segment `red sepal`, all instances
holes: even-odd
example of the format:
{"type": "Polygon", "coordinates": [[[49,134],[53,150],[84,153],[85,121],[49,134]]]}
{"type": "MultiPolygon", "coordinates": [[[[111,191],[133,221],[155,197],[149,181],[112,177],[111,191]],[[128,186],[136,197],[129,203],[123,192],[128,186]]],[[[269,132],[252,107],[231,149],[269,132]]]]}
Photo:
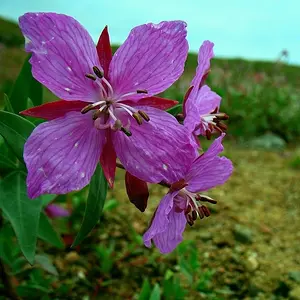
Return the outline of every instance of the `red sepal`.
{"type": "Polygon", "coordinates": [[[113,188],[115,176],[116,166],[116,154],[111,140],[111,136],[109,131],[107,131],[107,141],[105,145],[104,146],[100,159],[101,166],[110,188],[113,188]]]}
{"type": "Polygon", "coordinates": [[[20,112],[21,115],[33,117],[37,118],[41,118],[47,120],[52,120],[63,116],[67,113],[73,111],[79,111],[90,103],[81,101],[74,101],[58,100],[60,101],[56,101],[43,104],[20,112]]]}
{"type": "Polygon", "coordinates": [[[96,47],[98,55],[99,61],[104,71],[104,75],[107,79],[108,77],[109,66],[112,59],[112,51],[111,47],[110,42],[108,31],[108,27],[106,26],[103,30],[100,36],[96,47]]]}

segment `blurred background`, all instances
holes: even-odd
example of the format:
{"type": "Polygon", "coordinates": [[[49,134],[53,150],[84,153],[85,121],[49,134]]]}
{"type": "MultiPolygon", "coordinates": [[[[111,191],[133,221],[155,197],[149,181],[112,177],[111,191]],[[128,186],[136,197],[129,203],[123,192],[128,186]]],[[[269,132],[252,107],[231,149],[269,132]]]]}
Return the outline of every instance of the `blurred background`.
{"type": "MultiPolygon", "coordinates": [[[[223,186],[212,190],[207,194],[218,200],[218,204],[210,208],[212,213],[209,218],[199,221],[184,232],[184,241],[173,254],[162,255],[155,249],[146,249],[142,243],[142,236],[157,204],[167,190],[160,186],[151,186],[149,206],[144,214],[140,212],[127,200],[124,182],[124,172],[119,169],[114,190],[109,191],[101,220],[90,236],[74,250],[69,247],[80,226],[88,190],[57,197],[56,201],[72,212],[71,216],[53,220],[64,241],[64,247],[60,249],[39,241],[37,253],[47,253],[49,259],[48,264],[40,263],[32,267],[22,260],[14,239],[4,243],[11,243],[12,255],[20,258],[11,268],[15,285],[23,299],[154,299],[191,299],[300,299],[300,128],[300,33],[299,2],[290,0],[236,1],[187,1],[179,3],[171,0],[146,2],[133,0],[119,1],[100,1],[90,0],[83,2],[51,0],[29,1],[1,0],[0,5],[0,105],[4,106],[3,95],[9,93],[27,55],[23,49],[24,41],[17,24],[18,17],[26,12],[44,12],[49,11],[68,14],[76,18],[91,34],[95,42],[104,26],[108,25],[114,51],[125,40],[132,27],[145,23],[179,19],[187,21],[190,50],[184,74],[163,96],[181,101],[194,74],[197,63],[197,51],[204,40],[208,39],[215,43],[215,57],[212,62],[207,84],[223,98],[220,110],[230,115],[227,139],[225,143],[225,155],[233,161],[235,168],[234,176],[223,186]]],[[[44,102],[56,100],[55,96],[45,89],[44,102]]]]}

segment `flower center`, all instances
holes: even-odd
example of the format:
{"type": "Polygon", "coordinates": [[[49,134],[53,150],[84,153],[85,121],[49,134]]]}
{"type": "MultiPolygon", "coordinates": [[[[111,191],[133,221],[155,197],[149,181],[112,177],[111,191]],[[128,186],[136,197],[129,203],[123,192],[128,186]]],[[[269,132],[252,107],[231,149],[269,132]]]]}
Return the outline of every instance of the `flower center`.
{"type": "Polygon", "coordinates": [[[210,212],[208,208],[200,202],[208,202],[214,204],[218,203],[217,202],[217,201],[207,196],[189,192],[186,188],[182,188],[179,193],[177,198],[178,202],[176,204],[176,196],[175,199],[175,204],[177,208],[181,211],[184,210],[185,215],[187,222],[190,226],[192,226],[197,218],[204,219],[202,218],[210,216],[210,212]],[[181,202],[184,201],[184,203],[181,202]]]}
{"type": "Polygon", "coordinates": [[[150,119],[148,115],[144,111],[138,110],[122,102],[123,101],[130,96],[138,94],[148,94],[147,90],[139,90],[121,95],[117,97],[114,92],[113,88],[109,82],[104,76],[98,67],[94,66],[93,69],[94,74],[86,74],[85,76],[90,79],[94,81],[99,87],[100,95],[100,101],[88,105],[81,110],[81,113],[84,114],[92,110],[94,110],[93,116],[94,124],[97,129],[105,129],[110,128],[114,130],[120,130],[128,136],[132,135],[129,128],[130,126],[130,119],[127,119],[127,124],[123,124],[119,117],[120,114],[125,112],[127,114],[132,118],[140,125],[142,124],[144,119],[147,123],[150,119]]]}
{"type": "Polygon", "coordinates": [[[227,128],[225,124],[220,121],[224,120],[228,120],[229,118],[228,114],[218,112],[218,107],[216,107],[215,110],[208,114],[202,115],[200,116],[202,120],[202,121],[196,129],[200,131],[201,133],[205,133],[206,137],[210,140],[211,136],[212,131],[217,131],[221,133],[226,132],[227,128]]]}

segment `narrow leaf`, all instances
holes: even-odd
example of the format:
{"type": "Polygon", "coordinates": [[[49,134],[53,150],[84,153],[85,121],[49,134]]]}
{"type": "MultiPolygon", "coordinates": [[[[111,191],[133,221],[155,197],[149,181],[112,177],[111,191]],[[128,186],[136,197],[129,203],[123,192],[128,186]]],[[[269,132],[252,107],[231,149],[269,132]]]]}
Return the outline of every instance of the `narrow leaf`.
{"type": "Polygon", "coordinates": [[[146,279],[148,278],[144,279],[142,287],[140,294],[138,298],[138,300],[148,300],[150,297],[151,291],[151,287],[148,279],[146,279]]]}
{"type": "Polygon", "coordinates": [[[36,255],[35,259],[36,263],[40,265],[44,270],[53,275],[58,276],[58,274],[57,270],[54,266],[52,262],[48,256],[44,255],[36,255]]]}
{"type": "Polygon", "coordinates": [[[20,161],[23,161],[23,151],[24,145],[27,139],[35,127],[34,124],[23,118],[10,112],[0,111],[0,135],[2,135],[6,142],[8,144],[20,161]]]}
{"type": "Polygon", "coordinates": [[[41,203],[40,199],[30,200],[27,196],[25,181],[25,174],[20,172],[13,172],[2,180],[0,186],[0,192],[1,196],[0,201],[0,206],[9,220],[15,232],[21,249],[25,257],[29,262],[29,263],[33,265],[38,229],[41,207],[41,203]]]}
{"type": "Polygon", "coordinates": [[[6,111],[11,112],[13,113],[14,111],[8,96],[5,94],[4,95],[4,99],[5,109],[6,111]]]}
{"type": "Polygon", "coordinates": [[[104,175],[102,170],[99,164],[98,165],[96,171],[91,180],[87,202],[82,224],[80,229],[72,245],[72,248],[76,246],[89,234],[96,224],[100,218],[103,208],[107,192],[107,182],[104,175]]]}
{"type": "Polygon", "coordinates": [[[160,286],[156,283],[154,287],[150,296],[149,300],[160,300],[161,296],[160,295],[160,286]]]}
{"type": "Polygon", "coordinates": [[[41,213],[40,218],[38,232],[38,237],[43,240],[49,243],[58,248],[64,248],[64,246],[63,242],[58,234],[54,229],[48,217],[43,213],[41,213]]]}
{"type": "Polygon", "coordinates": [[[42,85],[38,82],[32,77],[31,68],[29,61],[30,56],[28,56],[25,61],[22,68],[20,73],[14,85],[9,98],[12,106],[13,110],[17,113],[27,108],[27,98],[31,99],[36,106],[42,103],[42,85]]]}

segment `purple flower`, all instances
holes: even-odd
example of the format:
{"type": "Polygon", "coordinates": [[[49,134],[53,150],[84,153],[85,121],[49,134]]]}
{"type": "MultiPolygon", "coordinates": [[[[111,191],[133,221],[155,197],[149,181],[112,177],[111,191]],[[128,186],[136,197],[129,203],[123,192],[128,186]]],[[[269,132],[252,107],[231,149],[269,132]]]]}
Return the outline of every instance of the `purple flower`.
{"type": "Polygon", "coordinates": [[[191,83],[191,86],[186,95],[183,107],[184,118],[184,125],[198,142],[197,135],[203,135],[210,139],[211,134],[213,131],[217,131],[221,132],[226,130],[226,125],[219,121],[228,119],[227,115],[219,112],[219,108],[221,100],[221,97],[211,90],[204,82],[210,70],[210,59],[214,57],[213,48],[214,44],[209,41],[205,41],[200,48],[198,56],[198,66],[196,70],[196,74],[191,83]]]}
{"type": "Polygon", "coordinates": [[[66,217],[70,216],[70,211],[58,205],[54,204],[48,204],[45,209],[45,213],[51,218],[66,217]]]}
{"type": "Polygon", "coordinates": [[[52,13],[28,13],[19,18],[21,29],[26,39],[26,52],[31,52],[32,75],[63,100],[46,104],[23,112],[22,114],[45,118],[49,121],[38,126],[31,135],[25,145],[24,156],[28,171],[27,183],[29,197],[34,198],[44,193],[54,193],[59,194],[81,189],[88,184],[100,158],[104,172],[111,186],[113,182],[117,156],[128,171],[134,176],[148,182],[173,181],[185,170],[177,165],[178,161],[188,162],[194,158],[186,131],[172,116],[159,108],[164,109],[174,105],[175,102],[152,96],[165,90],[182,74],[188,49],[186,38],[186,24],[181,21],[162,22],[158,24],[150,23],[133,28],[127,39],[112,57],[107,28],[103,31],[96,48],[87,31],[75,20],[69,16],[52,13]]]}
{"type": "Polygon", "coordinates": [[[219,157],[218,154],[223,151],[222,140],[225,134],[223,134],[213,142],[208,150],[203,154],[196,158],[188,170],[183,179],[171,185],[170,191],[166,195],[161,201],[156,211],[150,227],[144,235],[143,239],[146,246],[150,248],[152,240],[159,249],[161,253],[168,253],[174,250],[178,244],[182,241],[182,235],[187,222],[192,226],[195,221],[199,217],[209,216],[210,212],[201,202],[207,202],[216,203],[216,201],[207,196],[197,194],[208,190],[218,185],[225,183],[230,176],[233,170],[232,164],[230,160],[224,157],[219,157]]]}

